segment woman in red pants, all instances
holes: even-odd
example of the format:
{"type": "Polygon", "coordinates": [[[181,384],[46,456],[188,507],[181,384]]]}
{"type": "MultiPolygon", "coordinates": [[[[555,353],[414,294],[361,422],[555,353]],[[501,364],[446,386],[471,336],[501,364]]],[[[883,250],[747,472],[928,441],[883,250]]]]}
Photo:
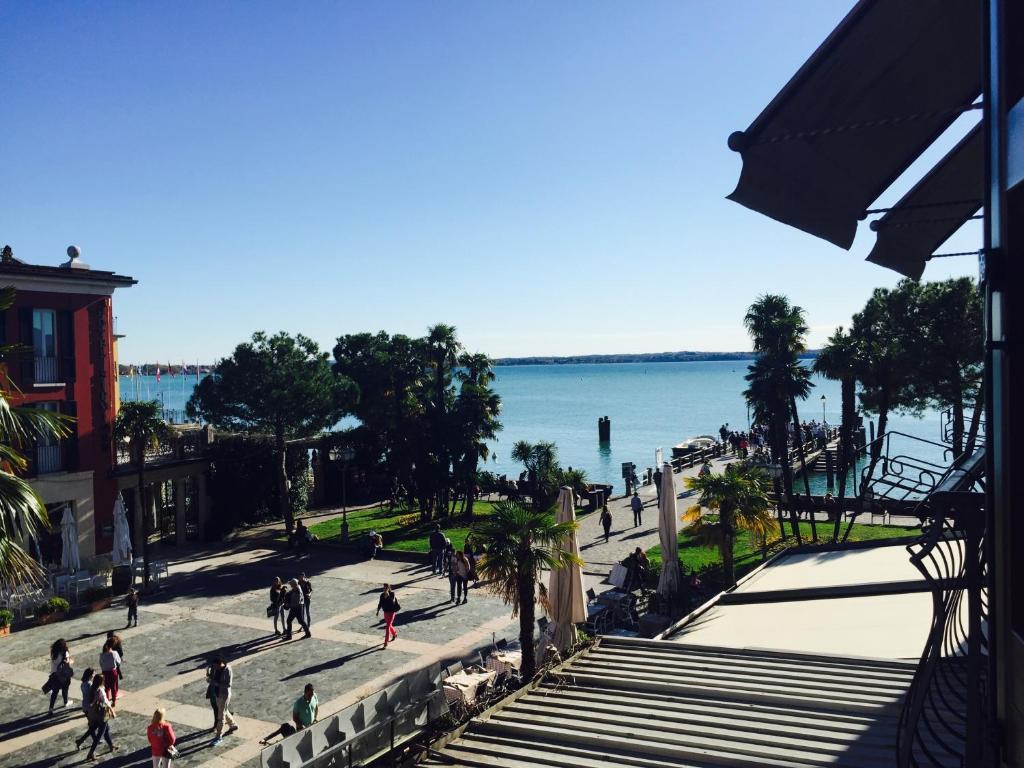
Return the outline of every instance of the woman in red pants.
{"type": "Polygon", "coordinates": [[[113,649],[112,640],[108,639],[104,644],[100,657],[100,667],[103,678],[104,688],[110,700],[111,707],[115,707],[118,693],[119,669],[122,661],[119,653],[113,649]]]}
{"type": "Polygon", "coordinates": [[[391,589],[389,584],[384,584],[382,592],[380,596],[377,611],[377,616],[383,609],[385,622],[384,648],[386,648],[389,642],[397,638],[397,633],[394,628],[394,621],[396,614],[400,609],[399,601],[391,589]]]}

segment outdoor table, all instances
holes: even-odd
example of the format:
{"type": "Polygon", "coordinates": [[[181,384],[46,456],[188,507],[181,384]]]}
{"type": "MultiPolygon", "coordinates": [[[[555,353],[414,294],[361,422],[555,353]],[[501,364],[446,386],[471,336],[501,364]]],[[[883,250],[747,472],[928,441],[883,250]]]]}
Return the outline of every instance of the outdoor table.
{"type": "Polygon", "coordinates": [[[497,673],[507,672],[513,669],[518,670],[521,668],[522,660],[522,650],[509,648],[504,650],[494,651],[486,658],[486,666],[488,670],[492,670],[497,673]]]}
{"type": "Polygon", "coordinates": [[[449,703],[458,702],[469,704],[475,700],[480,687],[488,685],[496,676],[496,672],[492,670],[473,671],[465,670],[443,680],[443,687],[446,699],[449,703]]]}

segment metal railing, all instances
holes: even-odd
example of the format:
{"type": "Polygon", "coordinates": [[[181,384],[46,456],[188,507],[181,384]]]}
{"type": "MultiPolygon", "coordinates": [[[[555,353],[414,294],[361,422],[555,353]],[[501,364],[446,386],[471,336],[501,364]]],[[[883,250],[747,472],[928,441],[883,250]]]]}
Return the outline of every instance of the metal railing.
{"type": "Polygon", "coordinates": [[[983,485],[984,449],[952,465],[922,506],[928,516],[922,537],[907,547],[911,561],[930,586],[933,600],[933,618],[927,640],[900,715],[897,734],[897,755],[900,768],[928,768],[953,765],[974,768],[990,765],[985,626],[988,614],[987,593],[988,566],[985,551],[985,522],[983,485]]]}
{"type": "MultiPolygon", "coordinates": [[[[204,430],[195,428],[172,429],[172,435],[145,449],[144,459],[146,464],[177,460],[183,460],[198,457],[204,452],[206,445],[204,434],[204,430]]],[[[116,466],[123,466],[133,465],[134,461],[129,445],[123,441],[118,441],[116,448],[116,466]]]]}
{"type": "Polygon", "coordinates": [[[59,383],[59,379],[60,367],[58,358],[54,357],[46,357],[34,356],[33,382],[38,383],[59,383]]]}
{"type": "Polygon", "coordinates": [[[861,471],[859,495],[867,501],[874,499],[900,501],[925,498],[934,490],[949,468],[953,458],[951,449],[948,445],[928,440],[897,431],[887,431],[884,435],[867,444],[865,451],[869,459],[868,463],[861,471]],[[935,453],[942,458],[936,461],[910,455],[910,450],[935,453]]]}
{"type": "MultiPolygon", "coordinates": [[[[952,408],[948,408],[941,414],[940,440],[948,445],[953,445],[955,429],[955,420],[952,408]]],[[[963,430],[964,440],[967,441],[976,415],[974,408],[965,408],[963,414],[963,430]]],[[[977,414],[978,422],[974,445],[980,446],[985,444],[985,438],[986,426],[983,412],[977,414]]]]}
{"type": "Polygon", "coordinates": [[[63,470],[63,455],[62,446],[58,443],[50,445],[40,445],[35,448],[35,470],[37,475],[56,472],[63,470]]]}

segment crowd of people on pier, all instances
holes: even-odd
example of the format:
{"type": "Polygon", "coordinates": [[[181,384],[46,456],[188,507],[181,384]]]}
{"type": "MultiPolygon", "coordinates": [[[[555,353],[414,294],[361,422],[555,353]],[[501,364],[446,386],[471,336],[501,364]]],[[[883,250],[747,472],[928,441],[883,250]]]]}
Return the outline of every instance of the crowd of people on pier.
{"type": "MultiPolygon", "coordinates": [[[[769,427],[766,423],[755,423],[746,431],[731,430],[729,423],[725,423],[719,429],[719,435],[723,446],[741,458],[749,458],[767,463],[771,462],[771,439],[769,427]]],[[[786,423],[787,443],[793,448],[811,441],[823,447],[828,439],[829,425],[825,422],[820,422],[813,420],[806,420],[801,422],[799,435],[792,423],[786,423]]]]}

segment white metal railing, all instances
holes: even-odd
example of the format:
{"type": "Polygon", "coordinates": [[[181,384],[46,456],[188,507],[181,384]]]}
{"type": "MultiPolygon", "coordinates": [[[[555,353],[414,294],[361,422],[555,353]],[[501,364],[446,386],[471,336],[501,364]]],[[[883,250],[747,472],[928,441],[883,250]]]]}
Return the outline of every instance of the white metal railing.
{"type": "Polygon", "coordinates": [[[36,356],[34,359],[34,383],[57,383],[59,380],[59,362],[57,357],[44,357],[36,356]]]}
{"type": "Polygon", "coordinates": [[[61,447],[58,443],[53,445],[37,446],[36,451],[36,473],[41,474],[57,472],[63,470],[62,453],[61,447]]]}

